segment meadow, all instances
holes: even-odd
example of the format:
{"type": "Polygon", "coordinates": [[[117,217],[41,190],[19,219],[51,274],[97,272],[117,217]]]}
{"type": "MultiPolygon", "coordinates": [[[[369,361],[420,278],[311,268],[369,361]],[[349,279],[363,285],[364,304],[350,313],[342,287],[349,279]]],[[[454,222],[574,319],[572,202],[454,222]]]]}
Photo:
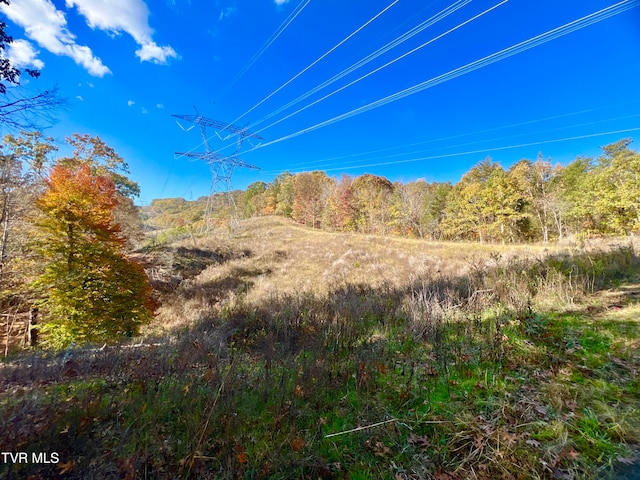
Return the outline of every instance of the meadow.
{"type": "Polygon", "coordinates": [[[140,336],[122,344],[83,346],[59,352],[36,350],[8,355],[0,364],[0,426],[1,452],[58,453],[59,463],[0,464],[0,478],[182,478],[486,479],[565,479],[636,478],[640,432],[640,304],[640,262],[638,241],[630,237],[617,240],[511,245],[445,242],[314,230],[277,216],[243,220],[233,232],[222,229],[204,237],[190,236],[148,245],[136,253],[151,279],[159,306],[155,317],[140,336]]]}

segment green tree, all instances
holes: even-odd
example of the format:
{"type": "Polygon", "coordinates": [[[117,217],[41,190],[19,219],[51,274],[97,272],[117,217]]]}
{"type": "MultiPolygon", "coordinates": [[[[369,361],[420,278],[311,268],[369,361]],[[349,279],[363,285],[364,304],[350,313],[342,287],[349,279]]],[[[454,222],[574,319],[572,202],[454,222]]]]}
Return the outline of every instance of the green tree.
{"type": "Polygon", "coordinates": [[[291,217],[293,202],[293,175],[288,172],[284,172],[276,177],[268,187],[265,193],[265,214],[273,214],[286,217],[291,217]]]}
{"type": "Polygon", "coordinates": [[[486,191],[485,187],[495,170],[500,168],[498,164],[487,158],[467,172],[451,191],[448,200],[442,225],[443,231],[447,237],[455,239],[476,239],[483,242],[489,239],[488,225],[489,220],[486,216],[490,210],[489,202],[490,198],[486,191]]]}
{"type": "Polygon", "coordinates": [[[368,233],[383,234],[388,233],[391,221],[391,201],[394,190],[393,184],[386,178],[370,174],[364,174],[353,181],[351,185],[353,207],[355,211],[355,219],[358,230],[368,233]]]}
{"type": "Polygon", "coordinates": [[[595,179],[593,173],[593,158],[579,156],[562,170],[558,178],[564,210],[564,225],[566,233],[594,232],[598,231],[598,219],[592,207],[594,200],[595,179]]]}
{"type": "Polygon", "coordinates": [[[593,171],[593,202],[592,206],[598,216],[600,232],[610,234],[627,234],[640,229],[640,154],[630,149],[631,139],[624,139],[601,148],[604,154],[597,158],[593,171]]]}
{"type": "Polygon", "coordinates": [[[49,321],[43,329],[49,344],[55,347],[62,347],[73,341],[110,341],[137,333],[139,326],[151,318],[153,307],[148,282],[142,267],[125,256],[123,250],[126,240],[122,235],[120,227],[114,220],[114,212],[119,200],[114,182],[107,176],[94,175],[87,164],[76,169],[56,164],[46,182],[47,190],[38,198],[37,205],[42,214],[36,225],[39,235],[37,240],[38,250],[46,264],[44,271],[33,284],[42,296],[41,306],[49,321]]]}
{"type": "Polygon", "coordinates": [[[266,197],[265,194],[269,186],[264,182],[258,181],[247,186],[246,190],[239,196],[239,208],[241,213],[244,218],[249,218],[254,216],[263,215],[265,210],[266,197]]]}
{"type": "Polygon", "coordinates": [[[488,223],[488,229],[492,238],[503,243],[507,241],[513,242],[524,237],[528,226],[527,222],[529,215],[525,210],[525,200],[521,192],[507,174],[502,167],[498,167],[493,172],[484,188],[484,194],[486,198],[485,207],[485,217],[488,223]]]}
{"type": "Polygon", "coordinates": [[[515,241],[522,233],[522,223],[529,216],[524,209],[525,203],[521,193],[517,187],[500,165],[488,158],[471,169],[452,190],[448,202],[443,227],[446,234],[452,238],[469,238],[470,234],[481,242],[488,241],[515,241]]]}
{"type": "Polygon", "coordinates": [[[562,239],[565,233],[564,222],[564,217],[566,209],[566,203],[563,199],[562,184],[561,180],[563,167],[559,165],[552,165],[549,160],[545,160],[541,153],[535,162],[524,159],[513,165],[509,171],[509,176],[522,193],[526,202],[527,208],[535,222],[544,243],[550,240],[552,230],[555,230],[558,239],[562,239]]]}

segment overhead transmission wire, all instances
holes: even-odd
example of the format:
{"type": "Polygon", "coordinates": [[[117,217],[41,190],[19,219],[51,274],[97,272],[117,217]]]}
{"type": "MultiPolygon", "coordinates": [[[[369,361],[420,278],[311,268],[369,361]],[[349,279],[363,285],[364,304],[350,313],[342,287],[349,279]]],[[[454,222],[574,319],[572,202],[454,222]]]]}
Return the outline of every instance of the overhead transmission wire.
{"type": "Polygon", "coordinates": [[[279,108],[275,110],[256,122],[250,124],[248,128],[258,125],[297,104],[314,94],[348,75],[412,38],[418,34],[442,20],[456,11],[470,3],[473,0],[457,0],[457,1],[396,38],[365,57],[359,60],[332,77],[279,108]]]}
{"type": "MultiPolygon", "coordinates": [[[[251,128],[267,120],[341,79],[396,47],[470,3],[473,0],[458,0],[423,22],[372,53],[343,70],[329,79],[269,114],[253,124],[249,124],[246,128],[251,128]]],[[[503,0],[502,2],[492,7],[412,50],[400,56],[380,67],[294,112],[253,133],[257,134],[299,113],[372,75],[405,57],[436,41],[509,1],[503,0]]],[[[219,153],[232,145],[226,145],[219,148],[215,153],[219,153]]]]}
{"type": "Polygon", "coordinates": [[[541,34],[453,70],[363,106],[293,133],[259,145],[244,152],[246,154],[259,148],[263,148],[310,132],[330,125],[396,101],[461,76],[528,50],[611,17],[638,6],[640,0],[625,0],[541,34]]]}
{"type": "MultiPolygon", "coordinates": [[[[563,118],[574,116],[586,113],[593,112],[609,108],[638,103],[637,101],[628,101],[620,103],[609,105],[605,107],[593,108],[541,118],[520,122],[459,134],[453,135],[397,146],[331,157],[313,161],[300,162],[289,164],[290,167],[307,166],[315,165],[329,161],[362,156],[394,150],[422,145],[475,135],[527,125],[563,118]]],[[[590,123],[600,123],[635,117],[640,115],[630,115],[628,116],[615,118],[590,123]]],[[[263,173],[272,173],[277,171],[263,171],[263,173]]],[[[587,124],[579,124],[582,126],[587,124]]]]}
{"type": "MultiPolygon", "coordinates": [[[[563,114],[532,120],[494,127],[488,129],[478,130],[471,132],[443,137],[402,145],[356,153],[336,156],[314,161],[304,162],[300,162],[289,164],[290,167],[307,166],[314,165],[328,161],[369,155],[383,152],[433,143],[474,135],[531,124],[577,115],[593,111],[593,109],[586,109],[580,111],[563,114]]],[[[263,171],[263,173],[270,173],[274,171],[263,171]]]]}
{"type": "MultiPolygon", "coordinates": [[[[227,126],[234,124],[267,100],[280,91],[325,58],[374,21],[399,2],[401,0],[394,0],[382,10],[342,40],[335,45],[322,55],[279,87],[231,122],[227,126]]],[[[205,141],[203,141],[188,151],[178,156],[178,158],[194,151],[205,143],[205,141]]],[[[213,153],[218,153],[223,150],[232,146],[231,144],[219,149],[213,153]]],[[[472,0],[457,0],[467,2],[472,0]]],[[[224,140],[228,139],[230,136],[226,136],[224,140]]],[[[212,136],[205,140],[212,139],[213,135],[212,136]]]]}
{"type": "MultiPolygon", "coordinates": [[[[403,152],[372,157],[368,157],[367,161],[385,158],[390,158],[421,154],[438,150],[444,148],[453,149],[473,145],[516,138],[526,135],[534,135],[581,127],[588,126],[640,117],[640,114],[633,114],[624,116],[583,123],[548,129],[540,130],[533,132],[525,132],[517,134],[462,143],[441,147],[417,150],[403,152]]],[[[316,164],[315,168],[327,169],[326,168],[340,165],[343,166],[353,163],[362,161],[362,159],[355,160],[347,162],[333,163],[323,163],[333,160],[331,158],[313,162],[297,164],[301,168],[316,164]]],[[[281,173],[282,169],[262,172],[266,174],[281,173]]],[[[398,149],[398,150],[417,144],[412,144],[382,150],[398,149]]]]}
{"type": "Polygon", "coordinates": [[[258,60],[266,51],[283,33],[289,26],[302,12],[312,0],[302,0],[298,5],[286,19],[266,41],[248,62],[243,67],[223,90],[218,99],[219,100],[225,96],[231,89],[258,60]]]}
{"type": "Polygon", "coordinates": [[[344,167],[340,167],[325,169],[324,172],[340,170],[347,170],[399,164],[404,163],[410,163],[427,160],[441,159],[474,154],[485,153],[510,149],[526,147],[575,140],[597,137],[602,136],[640,131],[640,127],[631,128],[595,133],[549,140],[525,143],[498,147],[488,148],[470,151],[452,153],[408,159],[399,160],[366,164],[344,167]]]}
{"type": "Polygon", "coordinates": [[[302,75],[329,55],[377,19],[398,3],[401,0],[393,0],[391,3],[362,25],[319,57],[314,61],[261,100],[238,117],[229,124],[234,124],[243,118],[249,113],[280,91],[302,75]]]}
{"type": "Polygon", "coordinates": [[[381,66],[365,74],[345,85],[333,91],[305,106],[254,132],[258,134],[296,115],[319,103],[348,88],[376,73],[401,60],[457,30],[508,2],[510,0],[503,0],[503,1],[465,21],[424,43],[401,55],[381,66]]]}

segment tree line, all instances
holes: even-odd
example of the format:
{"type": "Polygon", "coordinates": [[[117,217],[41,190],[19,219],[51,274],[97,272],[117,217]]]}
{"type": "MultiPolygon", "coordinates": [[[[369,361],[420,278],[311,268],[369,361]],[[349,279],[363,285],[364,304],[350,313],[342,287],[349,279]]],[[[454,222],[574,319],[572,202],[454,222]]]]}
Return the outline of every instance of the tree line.
{"type": "Polygon", "coordinates": [[[501,243],[561,240],[571,235],[626,235],[640,230],[640,153],[630,148],[631,139],[623,139],[602,148],[602,154],[596,158],[578,157],[566,166],[554,164],[540,154],[536,160],[523,159],[506,169],[489,157],[473,167],[455,184],[419,180],[408,183],[393,183],[386,178],[370,174],[353,177],[345,175],[335,179],[320,171],[293,174],[286,172],[276,177],[272,183],[256,182],[234,196],[240,216],[281,215],[311,227],[339,231],[349,231],[383,235],[392,234],[435,240],[458,240],[501,243]]]}

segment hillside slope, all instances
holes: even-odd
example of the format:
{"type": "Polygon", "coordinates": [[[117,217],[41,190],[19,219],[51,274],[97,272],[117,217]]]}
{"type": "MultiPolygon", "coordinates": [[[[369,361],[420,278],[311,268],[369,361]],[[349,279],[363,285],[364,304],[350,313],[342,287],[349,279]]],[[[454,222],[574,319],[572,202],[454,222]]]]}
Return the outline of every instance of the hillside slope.
{"type": "Polygon", "coordinates": [[[633,447],[640,439],[640,355],[638,252],[628,241],[604,249],[433,243],[385,237],[330,233],[304,228],[283,219],[270,217],[245,221],[233,235],[226,231],[152,249],[145,254],[163,305],[144,336],[128,345],[16,356],[0,364],[0,404],[1,452],[57,452],[58,464],[0,464],[0,475],[7,478],[411,478],[420,479],[510,478],[624,478],[635,459],[633,447]]]}

